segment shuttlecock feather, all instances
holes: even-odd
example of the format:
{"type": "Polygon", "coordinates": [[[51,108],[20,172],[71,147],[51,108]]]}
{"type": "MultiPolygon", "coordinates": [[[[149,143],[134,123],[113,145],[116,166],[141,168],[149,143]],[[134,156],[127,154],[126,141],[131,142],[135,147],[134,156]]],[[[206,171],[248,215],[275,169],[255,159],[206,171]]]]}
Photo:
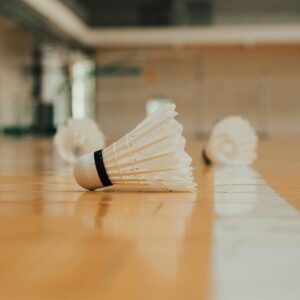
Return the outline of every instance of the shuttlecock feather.
{"type": "Polygon", "coordinates": [[[249,165],[256,159],[257,153],[257,136],[254,129],[247,120],[239,116],[230,116],[218,122],[214,127],[208,142],[203,150],[203,158],[206,163],[212,163],[228,165],[249,165]]]}
{"type": "Polygon", "coordinates": [[[193,176],[191,165],[192,159],[185,151],[185,140],[182,135],[183,126],[174,119],[177,114],[175,104],[167,104],[154,113],[149,116],[131,131],[116,142],[104,149],[84,156],[80,158],[74,169],[74,173],[77,183],[87,189],[92,190],[110,185],[125,186],[133,186],[140,190],[171,191],[193,191],[196,187],[193,176]]]}
{"type": "Polygon", "coordinates": [[[97,125],[93,120],[85,118],[81,119],[75,119],[69,118],[66,124],[62,125],[58,128],[57,132],[54,138],[54,143],[56,147],[59,154],[63,160],[71,164],[75,164],[80,156],[89,153],[105,146],[105,139],[104,135],[97,125]]]}

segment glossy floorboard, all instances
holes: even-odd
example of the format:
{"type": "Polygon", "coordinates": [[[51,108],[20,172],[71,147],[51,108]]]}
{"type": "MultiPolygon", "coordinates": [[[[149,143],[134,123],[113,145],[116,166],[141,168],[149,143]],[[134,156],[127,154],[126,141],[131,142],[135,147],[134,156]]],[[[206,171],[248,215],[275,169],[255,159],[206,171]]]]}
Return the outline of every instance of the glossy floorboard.
{"type": "Polygon", "coordinates": [[[266,300],[274,294],[276,282],[270,281],[268,287],[253,286],[254,275],[265,269],[263,276],[273,276],[277,269],[267,269],[263,267],[261,254],[274,252],[273,259],[269,259],[268,267],[280,259],[280,255],[289,254],[289,263],[278,265],[285,267],[283,275],[274,278],[283,281],[278,287],[283,294],[293,290],[289,295],[300,295],[287,269],[292,266],[293,278],[299,278],[297,271],[297,262],[300,258],[299,239],[293,232],[298,230],[298,211],[300,200],[300,164],[297,156],[300,150],[300,140],[277,140],[263,141],[260,146],[260,156],[254,167],[286,200],[282,198],[266,184],[259,174],[250,170],[244,172],[244,180],[239,170],[231,174],[203,166],[199,156],[201,141],[189,140],[188,149],[194,158],[198,188],[198,193],[152,193],[86,192],[77,186],[71,175],[72,168],[63,164],[54,152],[51,141],[46,139],[1,139],[0,141],[0,299],[158,299],[222,299],[236,300],[259,299],[266,300]],[[239,243],[251,252],[240,256],[239,247],[230,252],[231,246],[239,243]],[[275,223],[275,242],[265,222],[275,223]],[[246,273],[250,260],[253,272],[246,273]],[[234,281],[239,278],[240,287],[234,287],[234,281]],[[239,268],[245,272],[238,274],[239,268]],[[234,228],[243,228],[240,232],[234,228]]]}

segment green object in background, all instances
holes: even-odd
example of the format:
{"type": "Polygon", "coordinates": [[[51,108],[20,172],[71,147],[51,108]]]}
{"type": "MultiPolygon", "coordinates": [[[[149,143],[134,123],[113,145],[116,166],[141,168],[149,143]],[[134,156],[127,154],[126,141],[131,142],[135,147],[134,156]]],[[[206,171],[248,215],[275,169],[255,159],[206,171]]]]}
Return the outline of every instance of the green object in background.
{"type": "Polygon", "coordinates": [[[3,128],[3,135],[17,136],[19,137],[30,134],[35,134],[40,135],[49,136],[53,135],[56,131],[56,129],[53,122],[54,114],[53,104],[49,103],[38,103],[35,110],[34,121],[34,125],[30,126],[26,125],[17,125],[7,126],[3,128]]]}
{"type": "Polygon", "coordinates": [[[54,121],[54,111],[53,104],[51,103],[44,103],[42,102],[37,104],[35,112],[34,120],[33,133],[41,134],[46,135],[50,135],[54,134],[56,130],[54,124],[53,119],[54,121]]]}
{"type": "Polygon", "coordinates": [[[137,66],[128,66],[112,65],[109,65],[105,66],[99,66],[92,72],[94,73],[89,75],[100,76],[139,76],[142,72],[141,68],[137,66]]]}
{"type": "Polygon", "coordinates": [[[23,136],[31,133],[32,132],[32,128],[29,126],[20,126],[16,125],[14,126],[10,126],[4,127],[3,132],[3,134],[7,135],[16,136],[23,136]]]}
{"type": "Polygon", "coordinates": [[[34,118],[34,126],[28,126],[16,125],[8,126],[3,128],[3,134],[13,136],[22,136],[30,134],[35,134],[40,135],[49,136],[53,135],[56,131],[56,129],[53,122],[54,114],[53,104],[49,103],[39,103],[36,107],[34,118]]]}

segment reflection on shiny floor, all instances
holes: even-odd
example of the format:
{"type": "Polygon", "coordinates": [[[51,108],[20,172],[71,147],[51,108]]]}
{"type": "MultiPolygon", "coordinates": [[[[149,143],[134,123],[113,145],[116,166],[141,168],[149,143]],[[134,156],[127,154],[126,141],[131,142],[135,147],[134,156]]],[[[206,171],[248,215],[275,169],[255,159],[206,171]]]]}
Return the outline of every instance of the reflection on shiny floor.
{"type": "Polygon", "coordinates": [[[188,152],[193,156],[198,193],[143,193],[102,191],[87,192],[78,187],[72,176],[72,168],[62,163],[54,152],[52,141],[47,139],[16,139],[0,138],[0,299],[27,300],[97,299],[148,300],[158,299],[171,300],[249,300],[299,300],[300,240],[299,236],[300,180],[300,141],[261,141],[259,159],[254,166],[264,178],[252,169],[214,169],[203,166],[200,156],[202,141],[188,140],[188,152]],[[265,181],[274,187],[285,199],[281,198],[265,181]]]}
{"type": "Polygon", "coordinates": [[[86,192],[75,183],[71,173],[72,169],[60,161],[54,151],[50,140],[16,139],[0,139],[0,299],[44,300],[51,299],[126,299],[130,300],[177,299],[206,299],[209,285],[208,280],[212,213],[211,196],[211,170],[198,170],[197,177],[201,187],[200,193],[176,193],[90,192],[86,192]]]}
{"type": "Polygon", "coordinates": [[[215,170],[214,179],[214,206],[217,219],[214,223],[213,236],[213,299],[218,300],[263,300],[300,299],[300,287],[299,283],[300,273],[300,240],[299,236],[300,226],[299,213],[270,187],[258,173],[249,168],[224,167],[215,170]]]}

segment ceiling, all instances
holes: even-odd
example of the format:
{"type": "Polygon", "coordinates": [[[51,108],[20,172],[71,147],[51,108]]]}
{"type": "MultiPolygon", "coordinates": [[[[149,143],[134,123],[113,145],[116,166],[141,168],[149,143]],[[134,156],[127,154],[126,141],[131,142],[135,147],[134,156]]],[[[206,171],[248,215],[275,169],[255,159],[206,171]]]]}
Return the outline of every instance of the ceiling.
{"type": "Polygon", "coordinates": [[[185,25],[197,25],[221,23],[281,23],[300,22],[300,0],[254,0],[250,1],[246,0],[126,0],[111,0],[107,1],[101,0],[59,0],[66,4],[91,27],[135,27],[185,25]]]}
{"type": "Polygon", "coordinates": [[[61,0],[82,18],[89,26],[96,27],[123,27],[146,26],[161,26],[178,25],[209,24],[211,20],[212,4],[212,0],[133,0],[129,1],[119,0],[102,1],[92,0],[61,0]]]}
{"type": "Polygon", "coordinates": [[[300,0],[294,0],[189,0],[95,0],[16,0],[0,1],[0,14],[36,33],[40,40],[54,40],[74,48],[80,48],[86,50],[97,47],[111,47],[130,46],[134,47],[138,45],[149,46],[165,45],[169,46],[188,45],[241,44],[252,45],[256,43],[299,43],[300,37],[300,0]],[[280,27],[275,24],[284,24],[280,27]],[[231,26],[236,23],[239,26],[231,26]]]}

